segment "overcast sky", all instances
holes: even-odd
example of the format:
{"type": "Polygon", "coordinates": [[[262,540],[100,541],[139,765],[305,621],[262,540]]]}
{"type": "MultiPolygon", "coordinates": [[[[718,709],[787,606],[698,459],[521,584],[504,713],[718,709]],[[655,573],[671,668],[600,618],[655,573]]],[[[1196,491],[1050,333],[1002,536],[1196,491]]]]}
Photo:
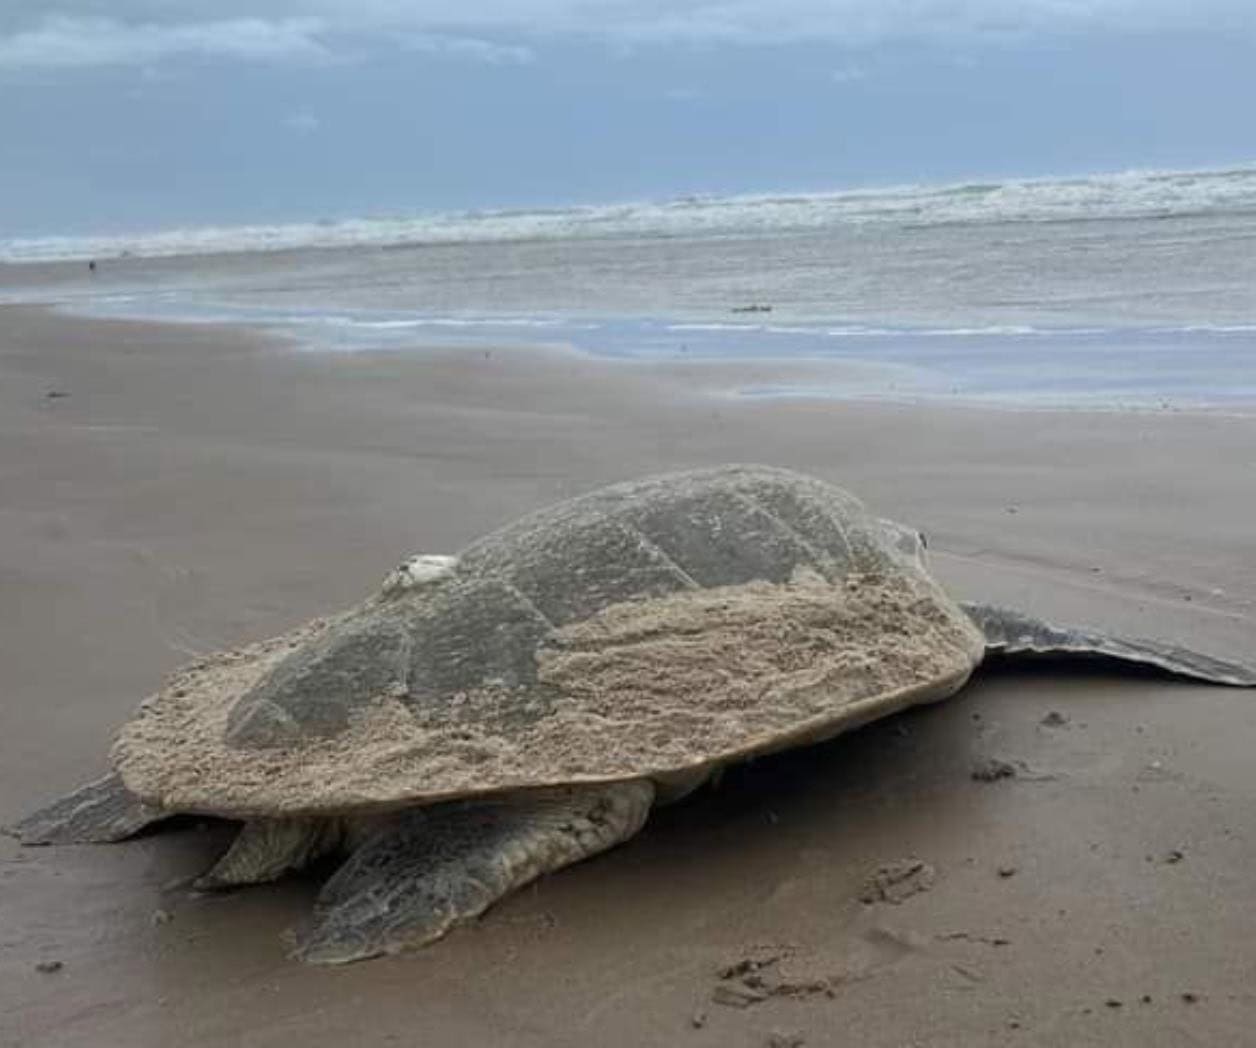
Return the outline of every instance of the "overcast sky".
{"type": "Polygon", "coordinates": [[[1256,0],[620,0],[5,0],[0,8],[0,235],[125,231],[176,225],[295,220],[472,207],[523,206],[714,193],[810,190],[979,176],[1038,175],[1146,167],[1189,167],[1255,161],[1256,0]]]}

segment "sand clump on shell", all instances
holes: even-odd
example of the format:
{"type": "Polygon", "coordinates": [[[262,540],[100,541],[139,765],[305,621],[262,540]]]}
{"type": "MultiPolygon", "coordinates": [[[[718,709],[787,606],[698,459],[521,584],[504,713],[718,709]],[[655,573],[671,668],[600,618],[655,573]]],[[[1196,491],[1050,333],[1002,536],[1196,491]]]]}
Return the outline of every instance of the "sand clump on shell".
{"type": "MultiPolygon", "coordinates": [[[[906,575],[854,576],[835,584],[804,568],[783,584],[754,582],[613,605],[587,620],[554,630],[538,651],[538,681],[556,695],[547,715],[507,731],[490,719],[469,716],[426,723],[396,694],[381,694],[351,717],[346,731],[330,737],[307,737],[297,746],[273,749],[235,748],[223,740],[232,705],[295,648],[314,640],[340,620],[319,620],[271,640],[201,660],[175,675],[120,733],[113,758],[129,789],[164,808],[243,816],[352,808],[369,809],[553,783],[605,781],[704,766],[740,755],[777,749],[855,726],[870,701],[879,717],[898,692],[906,706],[918,690],[950,677],[958,688],[968,676],[981,640],[969,624],[932,597],[930,587],[906,575]]],[[[451,708],[510,700],[489,687],[454,697],[451,708]]]]}

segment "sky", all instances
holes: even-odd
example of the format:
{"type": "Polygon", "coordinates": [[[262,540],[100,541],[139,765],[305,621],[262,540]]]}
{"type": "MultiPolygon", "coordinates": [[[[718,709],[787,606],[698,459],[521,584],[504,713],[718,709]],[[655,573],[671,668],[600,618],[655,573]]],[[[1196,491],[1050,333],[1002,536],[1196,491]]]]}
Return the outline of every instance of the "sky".
{"type": "Polygon", "coordinates": [[[461,0],[5,0],[0,9],[0,237],[137,231],[182,226],[298,221],[475,208],[530,207],[713,194],[828,190],[848,187],[1153,168],[1192,168],[1256,162],[1250,110],[1256,95],[1256,3],[1248,0],[461,0]]]}

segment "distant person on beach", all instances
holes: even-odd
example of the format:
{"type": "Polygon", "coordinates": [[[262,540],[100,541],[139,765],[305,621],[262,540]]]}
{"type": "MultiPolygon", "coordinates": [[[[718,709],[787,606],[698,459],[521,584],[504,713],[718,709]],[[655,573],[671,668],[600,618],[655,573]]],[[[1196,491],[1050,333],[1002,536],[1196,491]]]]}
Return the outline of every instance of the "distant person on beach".
{"type": "Polygon", "coordinates": [[[96,262],[93,258],[93,260],[89,260],[88,267],[90,272],[95,273],[97,268],[96,262]]]}

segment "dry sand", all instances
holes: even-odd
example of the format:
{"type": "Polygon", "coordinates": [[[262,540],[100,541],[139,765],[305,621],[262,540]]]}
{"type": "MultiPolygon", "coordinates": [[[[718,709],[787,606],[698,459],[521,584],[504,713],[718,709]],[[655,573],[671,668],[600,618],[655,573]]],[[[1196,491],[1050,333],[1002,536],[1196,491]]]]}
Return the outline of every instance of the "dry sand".
{"type": "MultiPolygon", "coordinates": [[[[631,844],[540,882],[426,952],[331,971],[286,961],[278,935],[308,912],[317,877],[215,897],[189,895],[179,881],[204,869],[227,839],[221,828],[186,828],[115,847],[31,849],[0,843],[0,1044],[52,1046],[279,1045],[760,1045],[800,1035],[808,1046],[1256,1044],[1256,694],[1147,678],[1011,667],[986,671],[955,700],[882,722],[831,743],[735,769],[719,787],[657,814],[631,844]],[[1006,760],[1017,775],[974,781],[975,761],[1006,760]]],[[[495,525],[549,501],[648,471],[745,459],[799,468],[849,486],[882,512],[926,529],[938,572],[960,596],[1004,599],[1045,615],[1189,642],[1223,655],[1256,656],[1256,419],[1214,415],[1021,413],[826,402],[741,402],[710,396],[756,365],[643,366],[601,362],[554,350],[317,356],[227,330],[74,320],[9,306],[0,311],[0,821],[7,821],[101,769],[111,730],[163,675],[195,653],[268,635],[364,596],[404,553],[451,551],[495,525]]]]}

